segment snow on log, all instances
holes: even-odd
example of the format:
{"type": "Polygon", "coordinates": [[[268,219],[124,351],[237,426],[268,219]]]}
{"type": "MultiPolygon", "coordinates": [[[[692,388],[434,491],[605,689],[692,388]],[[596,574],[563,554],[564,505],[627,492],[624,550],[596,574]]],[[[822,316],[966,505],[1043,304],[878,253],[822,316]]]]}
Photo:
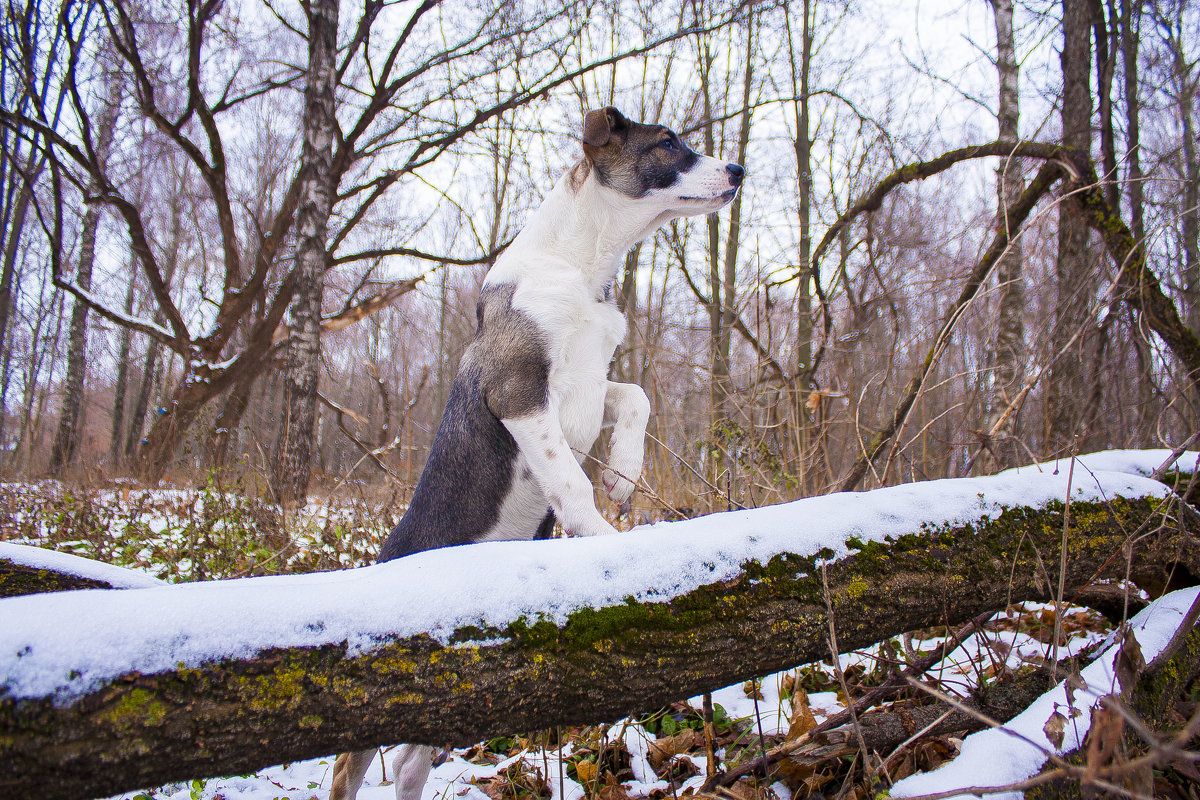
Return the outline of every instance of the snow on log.
{"type": "MultiPolygon", "coordinates": [[[[1065,597],[1069,598],[1096,578],[1125,576],[1124,546],[1135,540],[1133,577],[1162,583],[1172,570],[1200,576],[1200,544],[1166,485],[1138,475],[1090,468],[1084,460],[1073,470],[1033,468],[987,478],[932,481],[654,525],[616,536],[536,542],[496,542],[422,553],[387,564],[337,572],[209,582],[119,591],[85,590],[0,599],[0,790],[51,798],[88,798],[200,775],[240,773],[272,764],[399,741],[462,745],[504,732],[604,721],[827,656],[827,590],[842,650],[867,646],[901,632],[934,624],[956,624],[1012,601],[1049,598],[1055,588],[1066,515],[1065,597]]],[[[1152,470],[1167,453],[1138,456],[1152,470]]]]}
{"type": "Polygon", "coordinates": [[[165,585],[162,581],[143,573],[64,553],[29,546],[0,542],[0,598],[42,592],[92,588],[105,589],[146,588],[165,585]]]}

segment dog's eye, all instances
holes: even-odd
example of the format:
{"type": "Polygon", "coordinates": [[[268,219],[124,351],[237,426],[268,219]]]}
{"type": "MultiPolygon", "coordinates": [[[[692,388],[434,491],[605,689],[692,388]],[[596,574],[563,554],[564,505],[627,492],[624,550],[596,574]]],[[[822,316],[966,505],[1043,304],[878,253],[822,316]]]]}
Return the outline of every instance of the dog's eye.
{"type": "Polygon", "coordinates": [[[675,152],[678,148],[675,144],[671,139],[668,139],[661,141],[659,146],[663,149],[669,152],[675,152]]]}

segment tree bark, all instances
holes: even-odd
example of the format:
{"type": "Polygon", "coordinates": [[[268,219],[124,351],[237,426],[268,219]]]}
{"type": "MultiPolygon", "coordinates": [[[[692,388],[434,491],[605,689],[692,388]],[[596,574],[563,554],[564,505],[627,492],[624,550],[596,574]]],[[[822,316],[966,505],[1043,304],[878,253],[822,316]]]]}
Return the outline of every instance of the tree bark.
{"type": "Polygon", "coordinates": [[[6,366],[3,374],[0,378],[3,387],[0,391],[0,441],[3,441],[3,431],[6,414],[8,381],[7,360],[12,348],[11,338],[8,334],[10,314],[14,303],[13,288],[16,272],[16,258],[25,221],[32,198],[31,178],[22,183],[14,207],[11,211],[11,218],[8,229],[4,232],[6,239],[3,254],[3,265],[0,269],[0,353],[5,354],[6,366]]]}
{"type": "MultiPolygon", "coordinates": [[[[1130,227],[1136,241],[1145,241],[1144,174],[1141,165],[1139,74],[1139,49],[1143,0],[1122,0],[1119,14],[1120,44],[1123,65],[1126,142],[1124,156],[1127,172],[1126,188],[1128,195],[1130,227]]],[[[1155,430],[1155,422],[1160,411],[1156,396],[1151,364],[1153,359],[1147,338],[1139,330],[1132,338],[1142,377],[1138,384],[1138,414],[1141,430],[1148,433],[1155,430]]],[[[1137,329],[1140,319],[1135,312],[1131,312],[1131,329],[1137,329]]]]}
{"type": "MultiPolygon", "coordinates": [[[[1001,256],[996,268],[999,291],[999,310],[994,344],[987,431],[999,426],[989,446],[991,456],[989,473],[1017,465],[1023,457],[1017,442],[1016,414],[1004,414],[1024,384],[1025,352],[1023,319],[1025,310],[1022,244],[1020,239],[1010,236],[1007,249],[1001,256]]],[[[997,120],[1000,141],[1019,142],[1019,69],[1015,52],[1012,0],[991,0],[997,37],[997,66],[999,97],[997,120]]],[[[1020,163],[1016,158],[1003,159],[997,170],[997,218],[1003,220],[1005,209],[1015,204],[1023,189],[1020,163]]]]}
{"type": "MultiPolygon", "coordinates": [[[[739,192],[730,207],[729,223],[726,235],[722,269],[721,318],[717,360],[722,366],[722,406],[719,412],[720,418],[729,421],[733,413],[729,399],[732,392],[731,375],[731,356],[732,334],[737,314],[737,264],[740,240],[743,193],[739,192]]],[[[742,106],[735,162],[744,166],[749,145],[752,106],[754,35],[756,19],[751,11],[746,21],[746,50],[743,68],[742,106]]],[[[718,219],[713,214],[710,219],[718,219]]]]}
{"type": "MultiPolygon", "coordinates": [[[[722,323],[724,318],[722,310],[726,301],[723,297],[724,284],[721,272],[720,243],[720,224],[716,214],[706,216],[709,293],[710,302],[708,306],[709,329],[710,377],[710,409],[708,437],[714,436],[723,421],[728,391],[729,365],[727,359],[722,359],[722,323]]],[[[704,117],[707,123],[704,128],[705,155],[712,158],[716,155],[712,100],[713,88],[711,84],[713,65],[716,57],[712,54],[709,37],[701,39],[700,66],[700,75],[704,117]]],[[[721,472],[720,459],[714,456],[711,462],[710,476],[714,478],[721,472]]]]}
{"type": "Polygon", "coordinates": [[[338,126],[335,114],[335,90],[337,86],[336,52],[339,9],[338,0],[313,0],[306,6],[309,19],[309,57],[304,116],[304,138],[301,157],[300,202],[297,212],[297,257],[295,296],[290,311],[291,338],[284,381],[285,412],[274,470],[274,489],[278,502],[287,505],[302,505],[306,499],[312,464],[319,366],[321,320],[324,276],[329,260],[327,236],[335,184],[333,162],[337,141],[338,126]]]}
{"type": "Polygon", "coordinates": [[[1172,58],[1172,71],[1175,82],[1177,111],[1182,131],[1182,172],[1184,179],[1182,207],[1179,213],[1181,217],[1184,282],[1188,309],[1188,325],[1200,336],[1200,207],[1200,156],[1197,151],[1194,109],[1197,87],[1193,69],[1184,52],[1182,28],[1181,22],[1167,38],[1172,58]]]}
{"type": "MultiPolygon", "coordinates": [[[[1059,205],[1058,252],[1055,270],[1056,298],[1051,326],[1050,345],[1052,354],[1063,353],[1078,329],[1092,325],[1088,315],[1088,305],[1096,284],[1087,256],[1089,230],[1075,198],[1066,196],[1059,205]]],[[[1063,83],[1061,104],[1062,138],[1064,146],[1091,159],[1091,98],[1090,81],[1092,17],[1089,0],[1063,0],[1061,70],[1063,83]]],[[[1083,443],[1076,438],[1087,433],[1081,429],[1084,398],[1081,391],[1086,384],[1086,367],[1091,337],[1086,334],[1075,339],[1070,352],[1059,357],[1047,375],[1045,442],[1051,453],[1078,452],[1083,443]]]]}
{"type": "Polygon", "coordinates": [[[792,415],[795,422],[796,466],[801,491],[807,493],[809,486],[806,461],[812,429],[805,403],[813,378],[812,347],[813,331],[809,265],[812,251],[811,217],[813,192],[812,169],[812,144],[810,114],[810,84],[813,37],[811,29],[815,0],[802,0],[801,41],[798,49],[793,40],[790,5],[784,5],[784,20],[787,37],[792,90],[794,95],[793,108],[796,129],[794,147],[796,158],[799,234],[798,262],[800,269],[796,289],[796,349],[793,373],[796,377],[791,403],[792,415]],[[796,59],[797,49],[800,55],[799,64],[796,59]]]}
{"type": "MultiPolygon", "coordinates": [[[[118,369],[114,390],[114,394],[109,451],[109,462],[112,467],[123,462],[123,446],[125,442],[125,409],[129,382],[128,377],[132,332],[128,327],[121,327],[117,358],[118,369]]],[[[134,303],[136,279],[136,273],[134,265],[130,263],[129,278],[124,305],[125,314],[131,315],[134,303]]]]}
{"type": "MultiPolygon", "coordinates": [[[[73,302],[67,358],[67,369],[60,415],[49,463],[50,475],[59,475],[70,464],[77,450],[83,425],[84,409],[83,394],[87,363],[86,358],[88,305],[77,298],[73,302]]],[[[90,203],[84,215],[81,236],[80,259],[75,282],[81,289],[90,290],[101,207],[98,203],[90,203]]],[[[113,139],[120,101],[119,92],[108,98],[98,123],[99,129],[96,147],[96,159],[102,169],[106,166],[113,139]]],[[[93,180],[89,185],[87,194],[94,196],[100,189],[99,184],[93,180]]]]}
{"type": "MultiPolygon", "coordinates": [[[[238,773],[281,762],[399,741],[463,745],[505,731],[599,722],[827,656],[827,589],[841,649],[856,649],[908,630],[935,624],[954,625],[1017,601],[1049,598],[1058,588],[1044,565],[1059,563],[1065,509],[1055,501],[1044,506],[1011,508],[995,519],[959,527],[925,528],[887,544],[850,541],[849,556],[778,554],[765,565],[747,561],[740,574],[663,602],[624,602],[572,612],[565,623],[519,621],[502,629],[456,631],[447,647],[425,634],[380,641],[371,651],[350,653],[344,645],[269,650],[244,660],[228,660],[148,675],[131,672],[70,701],[0,698],[0,786],[13,793],[49,798],[87,798],[200,775],[238,773]]],[[[1172,571],[1200,575],[1200,539],[1174,517],[1163,517],[1164,500],[1145,498],[1072,503],[1062,592],[1069,599],[1098,578],[1125,576],[1124,546],[1135,536],[1132,577],[1149,586],[1172,571]]],[[[184,591],[223,591],[218,582],[184,591]]]]}
{"type": "Polygon", "coordinates": [[[112,589],[119,588],[104,580],[15,563],[0,555],[0,598],[21,596],[29,594],[65,591],[84,589],[112,589]]]}

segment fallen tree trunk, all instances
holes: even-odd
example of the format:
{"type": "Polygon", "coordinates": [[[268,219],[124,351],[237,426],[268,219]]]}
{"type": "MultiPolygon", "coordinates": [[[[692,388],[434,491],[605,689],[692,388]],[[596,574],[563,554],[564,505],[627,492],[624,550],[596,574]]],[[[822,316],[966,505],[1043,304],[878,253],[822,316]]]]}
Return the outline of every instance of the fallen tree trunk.
{"type": "Polygon", "coordinates": [[[28,594],[86,589],[108,589],[145,588],[164,584],[158,580],[142,573],[68,554],[22,545],[0,542],[0,598],[20,596],[28,594]]]}
{"type": "Polygon", "coordinates": [[[273,764],[400,741],[463,745],[503,732],[604,721],[828,655],[827,593],[842,649],[860,648],[902,632],[934,624],[956,624],[1011,602],[1054,596],[1064,535],[1063,594],[1068,599],[1100,577],[1125,577],[1125,547],[1133,546],[1133,578],[1162,582],[1172,571],[1200,574],[1198,533],[1174,515],[1179,503],[1153,481],[1110,473],[1090,473],[1098,485],[1084,494],[1082,476],[1039,475],[946,481],[843,495],[665,525],[618,537],[483,545],[432,552],[362,570],[113,592],[71,592],[0,600],[0,789],[6,794],[83,799],[199,775],[238,773],[273,764]],[[330,592],[362,623],[424,603],[444,608],[474,591],[491,610],[475,623],[450,609],[422,630],[360,627],[353,636],[341,633],[336,613],[313,603],[330,592]],[[561,586],[613,583],[605,600],[565,610],[542,598],[561,595],[561,586]],[[622,565],[653,560],[663,576],[635,589],[621,579],[622,565]],[[229,644],[231,630],[270,628],[253,641],[328,641],[314,646],[229,644]],[[109,637],[115,664],[94,665],[89,648],[109,637]],[[381,587],[378,607],[353,593],[357,583],[381,587]],[[916,521],[935,507],[957,522],[916,521]],[[504,606],[513,597],[534,596],[541,607],[504,606]],[[1031,498],[1029,505],[1013,506],[1013,496],[1031,498]]]}

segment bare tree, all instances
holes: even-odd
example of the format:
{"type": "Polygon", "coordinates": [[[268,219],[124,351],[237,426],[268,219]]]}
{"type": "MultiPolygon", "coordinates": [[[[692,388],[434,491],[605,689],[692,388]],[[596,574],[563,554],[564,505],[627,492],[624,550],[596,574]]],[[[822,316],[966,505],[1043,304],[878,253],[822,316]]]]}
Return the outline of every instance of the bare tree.
{"type": "MultiPolygon", "coordinates": [[[[87,365],[87,326],[89,305],[77,297],[73,303],[68,343],[67,368],[59,421],[50,457],[49,473],[58,476],[71,462],[77,450],[84,411],[84,384],[87,365]]],[[[74,284],[85,293],[91,290],[97,236],[101,215],[101,205],[92,199],[101,188],[94,180],[89,183],[85,197],[88,204],[82,223],[79,262],[74,278],[74,284]]],[[[95,156],[101,169],[106,169],[111,149],[121,101],[119,90],[114,87],[111,96],[107,98],[98,120],[98,134],[95,147],[95,156]]]]}
{"type": "Polygon", "coordinates": [[[1176,4],[1172,15],[1160,8],[1156,8],[1155,13],[1162,41],[1170,59],[1171,91],[1181,132],[1181,171],[1183,182],[1182,202],[1180,210],[1183,263],[1183,281],[1189,326],[1200,335],[1200,206],[1200,156],[1197,149],[1197,133],[1195,117],[1195,103],[1198,89],[1196,64],[1188,58],[1185,48],[1183,28],[1183,14],[1186,3],[1182,0],[1176,4]]]}
{"type": "MultiPolygon", "coordinates": [[[[1051,326],[1050,349],[1057,359],[1048,376],[1046,404],[1047,441],[1052,447],[1069,450],[1076,445],[1076,437],[1086,433],[1080,427],[1084,416],[1079,389],[1085,385],[1086,346],[1090,336],[1074,336],[1077,329],[1090,327],[1089,306],[1095,286],[1087,250],[1089,231],[1076,198],[1066,197],[1059,206],[1058,249],[1055,277],[1057,297],[1051,326]]],[[[1061,67],[1063,85],[1061,103],[1062,143],[1083,155],[1090,156],[1092,102],[1090,85],[1092,14],[1089,0],[1063,0],[1061,67]]]]}
{"type": "MultiPolygon", "coordinates": [[[[1016,442],[1016,416],[1009,409],[1024,385],[1025,342],[1023,316],[1025,312],[1022,246],[1020,238],[1010,237],[1009,245],[996,267],[999,296],[999,308],[993,353],[987,435],[995,437],[989,444],[994,467],[1002,468],[1015,466],[1023,456],[1016,442]]],[[[999,131],[998,140],[1016,143],[1019,139],[1019,69],[1016,57],[1013,27],[1013,0],[991,0],[997,40],[996,65],[999,88],[999,100],[997,116],[999,131]]],[[[1001,160],[997,173],[998,218],[1004,220],[1004,210],[1014,204],[1023,189],[1020,162],[1012,157],[1001,160]]]]}
{"type": "MultiPolygon", "coordinates": [[[[52,90],[51,79],[62,55],[61,42],[53,36],[52,9],[45,9],[41,0],[28,0],[23,7],[14,0],[6,0],[0,10],[0,108],[9,108],[36,119],[51,128],[57,127],[64,95],[52,90]]],[[[42,135],[37,131],[20,131],[0,126],[0,286],[0,354],[4,354],[0,380],[0,442],[3,438],[12,346],[9,331],[14,302],[14,287],[19,255],[37,184],[46,164],[42,135]]]]}
{"type": "Polygon", "coordinates": [[[273,480],[276,497],[281,503],[304,505],[312,460],[320,349],[320,328],[325,274],[329,260],[327,237],[335,183],[333,179],[333,158],[339,131],[335,115],[336,61],[339,0],[310,0],[304,4],[308,23],[308,62],[303,121],[303,143],[300,166],[300,195],[296,218],[297,243],[294,299],[288,316],[291,333],[284,382],[284,402],[286,418],[281,428],[273,480]]]}

